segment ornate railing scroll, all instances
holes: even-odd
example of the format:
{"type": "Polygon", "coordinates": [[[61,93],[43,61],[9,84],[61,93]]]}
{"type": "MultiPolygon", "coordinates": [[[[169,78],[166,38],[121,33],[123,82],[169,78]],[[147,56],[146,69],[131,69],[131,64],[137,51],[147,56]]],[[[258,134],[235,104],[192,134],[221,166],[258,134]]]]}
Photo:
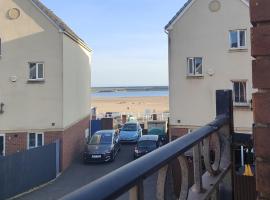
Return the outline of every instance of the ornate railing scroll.
{"type": "Polygon", "coordinates": [[[232,178],[231,135],[233,131],[232,93],[233,92],[229,90],[220,90],[216,92],[217,101],[216,106],[217,116],[215,120],[193,132],[173,141],[166,145],[126,165],[93,182],[70,194],[62,198],[65,200],[85,200],[89,199],[100,200],[111,200],[117,198],[128,191],[130,200],[144,200],[144,193],[148,191],[144,187],[144,180],[158,171],[158,176],[156,186],[156,199],[161,200],[167,199],[177,200],[207,200],[211,199],[215,200],[224,199],[228,200],[232,199],[232,191],[233,185],[232,178]],[[172,175],[172,170],[179,170],[181,180],[176,180],[172,181],[175,185],[168,183],[172,175]],[[191,170],[189,161],[187,159],[186,152],[190,152],[191,149],[193,153],[192,160],[193,166],[193,170],[191,170]],[[173,168],[172,163],[177,161],[180,166],[180,169],[173,168]],[[194,179],[190,181],[191,173],[193,174],[194,179]],[[174,190],[179,189],[180,193],[174,190]]]}

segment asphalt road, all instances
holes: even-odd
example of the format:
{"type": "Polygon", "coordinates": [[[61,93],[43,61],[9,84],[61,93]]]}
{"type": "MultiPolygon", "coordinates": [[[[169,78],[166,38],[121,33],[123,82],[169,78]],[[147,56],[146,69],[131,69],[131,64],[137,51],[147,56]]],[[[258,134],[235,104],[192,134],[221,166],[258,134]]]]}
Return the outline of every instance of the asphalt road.
{"type": "MultiPolygon", "coordinates": [[[[16,199],[19,200],[53,200],[58,199],[71,192],[89,183],[122,166],[128,163],[133,161],[133,145],[122,145],[121,150],[117,156],[114,162],[110,163],[94,164],[90,164],[86,165],[81,162],[83,161],[77,161],[60,176],[54,181],[46,186],[25,195],[16,199]]],[[[145,180],[144,185],[145,195],[145,199],[150,200],[155,200],[155,195],[156,175],[154,175],[145,180]]],[[[119,200],[128,200],[128,194],[126,193],[119,198],[119,200]]]]}

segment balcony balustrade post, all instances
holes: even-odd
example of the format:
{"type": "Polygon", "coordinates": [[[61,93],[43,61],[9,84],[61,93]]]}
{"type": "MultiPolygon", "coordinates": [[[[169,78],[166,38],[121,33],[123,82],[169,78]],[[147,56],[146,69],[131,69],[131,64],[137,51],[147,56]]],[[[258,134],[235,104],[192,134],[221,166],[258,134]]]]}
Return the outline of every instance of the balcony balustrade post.
{"type": "Polygon", "coordinates": [[[220,190],[221,195],[220,199],[224,199],[228,200],[233,199],[234,195],[233,193],[234,187],[234,181],[233,183],[234,177],[234,165],[232,147],[232,135],[234,131],[233,107],[232,91],[230,90],[217,90],[216,93],[216,112],[217,118],[221,115],[226,115],[229,119],[229,124],[220,129],[219,131],[222,149],[222,156],[220,166],[226,166],[226,164],[231,163],[231,169],[227,175],[224,179],[220,186],[221,192],[220,190]]]}
{"type": "Polygon", "coordinates": [[[141,180],[137,185],[130,189],[129,194],[129,199],[132,200],[144,200],[144,191],[143,180],[141,180]]]}
{"type": "Polygon", "coordinates": [[[200,193],[203,191],[202,178],[202,165],[201,148],[200,143],[193,147],[193,156],[194,174],[194,185],[192,189],[192,190],[197,192],[200,193]]]}

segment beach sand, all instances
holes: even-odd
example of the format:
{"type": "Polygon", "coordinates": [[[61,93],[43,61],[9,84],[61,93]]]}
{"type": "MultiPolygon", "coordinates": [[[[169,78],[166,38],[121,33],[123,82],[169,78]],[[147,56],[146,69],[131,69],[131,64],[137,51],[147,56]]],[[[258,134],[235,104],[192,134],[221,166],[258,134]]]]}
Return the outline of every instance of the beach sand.
{"type": "Polygon", "coordinates": [[[149,113],[159,113],[168,112],[169,110],[169,98],[167,97],[118,97],[120,98],[115,97],[111,98],[105,97],[104,98],[98,97],[93,97],[92,100],[92,107],[96,107],[97,109],[97,115],[102,115],[106,113],[107,112],[119,112],[123,114],[130,114],[137,115],[138,113],[143,114],[148,112],[149,113]]]}

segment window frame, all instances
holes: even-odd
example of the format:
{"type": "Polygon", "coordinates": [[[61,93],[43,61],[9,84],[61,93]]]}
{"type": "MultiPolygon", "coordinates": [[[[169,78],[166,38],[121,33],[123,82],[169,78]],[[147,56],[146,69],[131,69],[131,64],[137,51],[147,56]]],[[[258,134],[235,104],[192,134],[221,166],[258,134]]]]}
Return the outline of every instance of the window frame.
{"type": "Polygon", "coordinates": [[[247,29],[235,29],[233,30],[229,30],[229,44],[230,50],[240,50],[247,49],[247,29]],[[231,32],[237,32],[237,47],[232,47],[232,41],[231,32]],[[244,39],[245,44],[244,46],[240,46],[241,41],[240,38],[240,32],[243,31],[244,31],[245,35],[245,41],[244,39]]]}
{"type": "Polygon", "coordinates": [[[232,84],[233,98],[233,104],[234,106],[238,106],[242,107],[240,106],[246,107],[244,106],[249,106],[248,95],[248,80],[232,80],[232,84]],[[236,83],[245,83],[245,98],[246,102],[236,102],[235,99],[235,95],[234,84],[236,83]]]}
{"type": "Polygon", "coordinates": [[[45,78],[45,69],[44,71],[45,67],[44,62],[28,62],[29,71],[28,78],[29,81],[43,81],[45,80],[44,76],[45,78]],[[31,64],[35,64],[36,70],[35,75],[36,73],[36,78],[34,79],[33,80],[30,76],[31,71],[30,66],[31,64]],[[39,77],[39,65],[42,65],[42,78],[39,77]]]}
{"type": "Polygon", "coordinates": [[[203,57],[187,57],[187,77],[201,77],[205,76],[203,74],[203,57]],[[201,67],[202,69],[201,68],[202,73],[197,73],[196,68],[196,59],[201,59],[201,67]],[[190,60],[192,60],[192,73],[190,73],[190,60]]]}
{"type": "Polygon", "coordinates": [[[27,135],[27,149],[32,149],[37,148],[43,146],[44,146],[44,133],[42,132],[29,132],[27,135]],[[30,148],[30,137],[29,139],[30,135],[31,134],[35,134],[35,146],[31,146],[30,148]],[[42,135],[42,145],[40,146],[38,146],[38,135],[42,135]]]}

